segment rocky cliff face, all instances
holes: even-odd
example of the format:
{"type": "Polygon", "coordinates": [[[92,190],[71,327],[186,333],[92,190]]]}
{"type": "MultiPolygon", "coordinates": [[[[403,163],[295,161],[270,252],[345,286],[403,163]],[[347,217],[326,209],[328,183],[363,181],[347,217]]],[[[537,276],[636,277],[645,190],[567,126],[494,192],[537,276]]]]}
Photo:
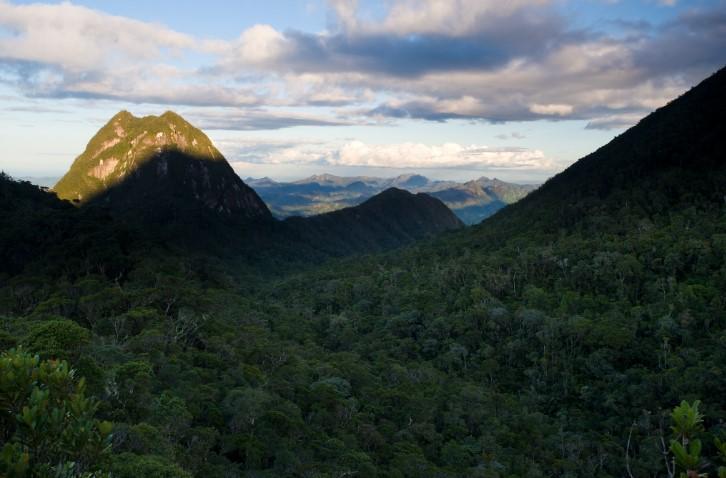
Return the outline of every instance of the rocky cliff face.
{"type": "Polygon", "coordinates": [[[53,189],[59,197],[81,204],[103,203],[116,210],[150,212],[165,208],[177,210],[202,209],[225,215],[250,219],[271,217],[265,203],[236,174],[229,164],[204,133],[173,112],[167,112],[160,116],[135,117],[128,112],[122,111],[113,117],[91,140],[84,151],[75,161],[68,172],[53,189]]]}

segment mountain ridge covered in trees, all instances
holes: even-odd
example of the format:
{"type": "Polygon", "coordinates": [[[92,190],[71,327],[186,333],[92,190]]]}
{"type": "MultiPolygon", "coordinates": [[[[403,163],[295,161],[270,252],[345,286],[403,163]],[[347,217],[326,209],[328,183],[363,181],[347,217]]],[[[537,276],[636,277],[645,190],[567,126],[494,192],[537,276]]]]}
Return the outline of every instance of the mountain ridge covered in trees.
{"type": "MultiPolygon", "coordinates": [[[[113,476],[302,477],[517,477],[724,476],[726,426],[726,190],[726,163],[721,152],[726,130],[726,69],[721,71],[484,223],[381,254],[357,255],[292,269],[277,255],[264,258],[278,272],[264,276],[247,258],[234,261],[204,251],[173,247],[162,241],[145,243],[104,211],[81,208],[83,220],[63,214],[68,209],[18,182],[0,183],[3,214],[23,207],[30,225],[3,223],[0,247],[15,267],[0,271],[0,342],[6,362],[32,372],[47,359],[67,360],[85,383],[74,399],[59,393],[55,407],[92,397],[98,407],[88,420],[83,441],[76,420],[69,420],[68,437],[77,437],[78,452],[63,455],[47,447],[48,440],[33,442],[20,414],[1,416],[11,427],[1,436],[0,471],[11,476],[82,476],[91,472],[113,476]],[[84,231],[77,246],[56,250],[33,249],[31,228],[41,228],[62,241],[68,231],[84,231]],[[100,231],[116,230],[115,241],[96,241],[100,231]],[[87,457],[99,452],[92,468],[87,457]]],[[[4,383],[14,383],[0,366],[0,400],[4,383]]],[[[38,378],[31,388],[45,391],[47,383],[38,378]]],[[[57,383],[68,381],[61,365],[57,383]]]]}

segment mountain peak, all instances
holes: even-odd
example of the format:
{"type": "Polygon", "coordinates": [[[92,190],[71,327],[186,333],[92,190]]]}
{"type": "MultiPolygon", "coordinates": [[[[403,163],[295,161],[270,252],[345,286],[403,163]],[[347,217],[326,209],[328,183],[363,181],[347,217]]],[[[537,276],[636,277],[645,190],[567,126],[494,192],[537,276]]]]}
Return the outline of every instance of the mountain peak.
{"type": "Polygon", "coordinates": [[[698,202],[722,206],[726,192],[726,166],[722,146],[726,131],[726,67],[672,101],[655,111],[604,146],[582,158],[560,173],[551,178],[536,191],[483,226],[499,233],[513,234],[515,229],[531,231],[537,228],[550,232],[587,225],[596,228],[598,223],[591,222],[593,218],[614,217],[627,218],[642,215],[653,217],[664,213],[670,209],[698,202]]]}
{"type": "Polygon", "coordinates": [[[132,204],[145,208],[162,200],[168,207],[180,206],[184,203],[194,203],[224,214],[253,217],[270,215],[266,207],[253,190],[245,185],[206,135],[175,112],[168,111],[159,116],[137,117],[124,110],[116,114],[90,140],[84,152],[76,158],[70,169],[53,188],[58,197],[83,204],[103,199],[109,205],[126,207],[132,204]]]}
{"type": "Polygon", "coordinates": [[[114,122],[129,121],[137,118],[133,115],[133,114],[126,110],[122,110],[117,113],[111,118],[110,122],[114,122]]]}
{"type": "Polygon", "coordinates": [[[391,187],[365,201],[359,205],[305,218],[293,217],[286,219],[284,223],[293,228],[303,240],[320,248],[331,247],[327,242],[340,252],[385,250],[396,247],[443,232],[462,228],[463,224],[443,202],[427,194],[421,193],[414,194],[408,191],[391,187]]]}
{"type": "Polygon", "coordinates": [[[394,187],[390,187],[373,197],[379,200],[393,200],[405,198],[408,198],[414,195],[414,194],[406,190],[400,188],[394,187]]]}
{"type": "Polygon", "coordinates": [[[388,183],[390,186],[411,189],[423,188],[430,184],[430,180],[424,176],[417,174],[403,174],[390,179],[388,183]]]}
{"type": "Polygon", "coordinates": [[[160,117],[160,118],[169,122],[174,123],[178,125],[187,125],[191,126],[191,124],[180,115],[173,111],[167,109],[160,117]]]}
{"type": "Polygon", "coordinates": [[[309,177],[308,180],[313,181],[336,181],[343,178],[329,173],[323,173],[321,174],[317,174],[309,177]]]}

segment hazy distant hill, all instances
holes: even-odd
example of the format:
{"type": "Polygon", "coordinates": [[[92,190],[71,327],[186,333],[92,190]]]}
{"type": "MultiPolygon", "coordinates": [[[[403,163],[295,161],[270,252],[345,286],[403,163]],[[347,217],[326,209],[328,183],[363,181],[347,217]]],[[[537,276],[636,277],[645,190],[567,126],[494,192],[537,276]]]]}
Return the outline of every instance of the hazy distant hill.
{"type": "Polygon", "coordinates": [[[260,195],[274,214],[279,217],[298,216],[308,216],[333,211],[358,204],[388,188],[394,187],[416,193],[425,192],[443,201],[465,224],[475,224],[490,216],[503,207],[519,200],[537,187],[532,185],[520,185],[484,177],[464,183],[432,180],[421,175],[411,174],[388,178],[362,176],[352,177],[341,177],[329,174],[322,174],[291,182],[278,182],[269,178],[245,179],[260,195]]]}

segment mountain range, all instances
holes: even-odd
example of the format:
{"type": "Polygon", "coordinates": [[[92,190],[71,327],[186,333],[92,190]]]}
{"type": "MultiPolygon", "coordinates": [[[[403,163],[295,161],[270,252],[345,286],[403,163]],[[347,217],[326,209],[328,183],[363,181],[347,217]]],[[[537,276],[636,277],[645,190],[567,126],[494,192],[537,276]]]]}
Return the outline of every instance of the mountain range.
{"type": "Polygon", "coordinates": [[[336,210],[342,208],[356,205],[390,187],[395,187],[417,193],[426,193],[441,200],[466,224],[475,224],[490,216],[503,207],[519,200],[535,189],[536,185],[521,185],[484,177],[463,183],[452,181],[432,180],[422,175],[410,174],[389,178],[372,177],[368,176],[342,177],[329,174],[321,174],[291,182],[280,182],[267,178],[247,178],[245,182],[255,189],[276,217],[307,216],[336,210]]]}
{"type": "MultiPolygon", "coordinates": [[[[446,231],[460,228],[464,225],[440,200],[421,193],[415,194],[392,187],[370,196],[360,204],[317,216],[304,218],[275,219],[255,191],[242,181],[204,133],[173,112],[138,118],[123,110],[109,120],[90,140],[84,152],[76,158],[69,170],[52,189],[43,205],[63,211],[62,215],[85,217],[110,216],[114,222],[122,223],[135,230],[135,234],[156,240],[204,250],[212,249],[257,260],[263,257],[288,257],[296,261],[309,262],[328,257],[386,250],[446,231]],[[54,196],[76,206],[77,212],[52,204],[54,196]]],[[[37,197],[32,191],[21,192],[19,184],[14,186],[16,198],[37,197]]],[[[49,240],[57,242],[64,239],[45,237],[29,241],[28,247],[37,242],[39,248],[49,240]]],[[[72,236],[73,222],[66,222],[63,236],[72,236]]],[[[5,264],[9,267],[29,256],[24,254],[19,258],[10,258],[5,264]]]]}
{"type": "MultiPolygon", "coordinates": [[[[221,477],[522,477],[723,476],[726,472],[726,190],[726,69],[721,70],[525,196],[477,225],[466,228],[439,198],[391,187],[355,206],[319,215],[278,220],[213,150],[191,152],[176,144],[133,144],[109,123],[57,187],[57,195],[0,174],[0,353],[0,476],[221,477]]],[[[159,116],[130,137],[158,138],[173,131],[159,116]]],[[[348,180],[323,176],[314,182],[339,187],[348,180]]],[[[414,176],[408,186],[425,184],[414,176]]]]}

